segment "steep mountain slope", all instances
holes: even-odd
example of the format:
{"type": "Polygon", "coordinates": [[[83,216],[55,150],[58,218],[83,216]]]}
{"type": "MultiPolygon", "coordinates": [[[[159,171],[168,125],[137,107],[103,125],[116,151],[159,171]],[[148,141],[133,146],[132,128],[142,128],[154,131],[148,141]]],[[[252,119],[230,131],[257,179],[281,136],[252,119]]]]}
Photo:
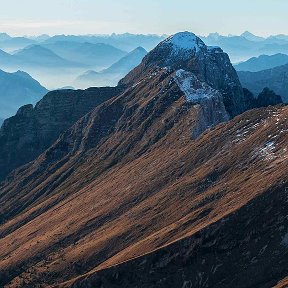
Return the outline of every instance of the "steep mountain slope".
{"type": "Polygon", "coordinates": [[[96,72],[92,70],[86,72],[78,77],[75,81],[76,85],[81,87],[94,86],[116,86],[120,79],[121,79],[129,72],[141,63],[142,60],[147,53],[146,49],[139,47],[129,53],[118,61],[110,66],[110,67],[99,72],[96,72]]]}
{"type": "Polygon", "coordinates": [[[15,114],[20,106],[27,104],[34,104],[40,100],[48,91],[47,89],[40,85],[40,83],[34,79],[28,74],[24,72],[20,71],[13,73],[8,73],[0,70],[0,118],[6,118],[10,117],[15,114]]]}
{"type": "MultiPolygon", "coordinates": [[[[288,229],[286,217],[287,197],[284,189],[287,183],[287,109],[271,109],[246,114],[225,125],[205,134],[194,142],[190,142],[190,130],[178,132],[176,144],[174,137],[179,126],[173,129],[173,137],[165,137],[154,150],[123,166],[119,166],[111,170],[87,187],[59,202],[59,196],[68,191],[75,181],[75,176],[50,199],[47,195],[31,210],[1,228],[4,237],[10,229],[9,234],[0,241],[5,248],[14,239],[13,245],[5,253],[2,270],[13,267],[6,275],[13,276],[22,273],[20,278],[16,278],[9,287],[27,287],[48,281],[52,284],[92,270],[84,279],[76,279],[64,285],[69,287],[76,281],[75,287],[121,287],[133,287],[137,284],[143,287],[167,287],[167,279],[173,287],[183,287],[184,281],[199,284],[202,276],[204,283],[201,287],[210,287],[211,281],[223,287],[230,287],[231,280],[235,287],[260,287],[264,282],[274,281],[285,276],[287,264],[287,248],[282,244],[288,229]],[[191,238],[148,256],[95,275],[96,279],[88,277],[98,270],[152,251],[179,239],[196,234],[191,238]],[[238,270],[240,266],[245,267],[249,261],[249,271],[243,270],[246,276],[232,273],[233,269],[238,270]],[[270,267],[272,251],[279,251],[273,258],[273,273],[264,273],[270,267]],[[18,223],[30,219],[28,223],[12,233],[18,223]],[[201,263],[201,277],[197,274],[197,270],[188,264],[196,266],[201,263]],[[270,145],[269,132],[274,138],[276,146],[270,145]],[[42,209],[43,215],[36,217],[30,213],[38,213],[42,209]],[[278,122],[278,129],[275,124],[278,118],[286,120],[278,122]],[[155,286],[162,279],[162,286],[155,286]],[[60,228],[51,231],[51,226],[60,228]],[[23,284],[22,280],[26,278],[27,284],[23,284]],[[136,276],[131,279],[128,274],[136,276]]],[[[92,168],[94,163],[90,162],[78,177],[97,172],[92,168]]]]}
{"type": "Polygon", "coordinates": [[[84,91],[78,90],[79,91],[68,90],[54,91],[47,94],[35,107],[28,105],[21,107],[15,116],[6,120],[0,131],[0,181],[14,169],[33,160],[52,144],[59,136],[63,132],[71,126],[79,119],[95,107],[120,92],[120,88],[92,88],[84,91]]]}
{"type": "Polygon", "coordinates": [[[272,55],[271,56],[265,55],[261,55],[258,57],[254,57],[246,61],[236,65],[234,65],[234,68],[239,71],[244,71],[257,72],[259,71],[268,69],[287,64],[288,62],[288,55],[279,53],[278,54],[272,55]]]}
{"type": "Polygon", "coordinates": [[[267,87],[274,91],[281,96],[284,102],[288,103],[288,64],[277,67],[257,72],[250,72],[238,71],[238,75],[240,80],[243,87],[247,88],[251,91],[256,94],[260,93],[263,89],[263,88],[267,87]]]}
{"type": "Polygon", "coordinates": [[[224,279],[223,287],[248,287],[259,282],[259,278],[265,285],[273,277],[275,284],[286,276],[287,252],[284,239],[288,228],[286,215],[287,197],[284,189],[287,185],[287,107],[272,107],[247,112],[228,122],[228,118],[249,108],[249,104],[227,55],[220,48],[209,48],[192,33],[179,33],[161,43],[143,59],[142,63],[124,78],[120,83],[126,90],[92,110],[59,137],[57,141],[34,161],[13,172],[0,187],[1,246],[0,257],[0,278],[4,287],[31,287],[35,286],[74,287],[167,287],[167,280],[172,287],[211,287],[212,282],[219,286],[224,279]],[[231,273],[231,268],[253,260],[247,275],[254,275],[237,282],[239,274],[231,273]],[[281,252],[273,254],[273,272],[262,274],[262,259],[271,258],[273,247],[281,252]],[[258,210],[250,203],[261,203],[261,197],[265,198],[271,210],[263,204],[268,219],[263,217],[262,205],[258,210]],[[236,250],[238,246],[251,249],[246,258],[236,250]],[[269,237],[258,239],[264,229],[267,236],[273,234],[274,242],[269,243],[269,237]],[[199,262],[206,267],[200,272],[193,269],[199,262]],[[235,223],[244,228],[244,234],[236,232],[235,223]],[[259,260],[253,253],[259,251],[259,260]],[[260,248],[254,247],[258,240],[260,248]],[[144,258],[134,259],[147,254],[144,258]],[[229,258],[226,253],[232,251],[229,258]]]}

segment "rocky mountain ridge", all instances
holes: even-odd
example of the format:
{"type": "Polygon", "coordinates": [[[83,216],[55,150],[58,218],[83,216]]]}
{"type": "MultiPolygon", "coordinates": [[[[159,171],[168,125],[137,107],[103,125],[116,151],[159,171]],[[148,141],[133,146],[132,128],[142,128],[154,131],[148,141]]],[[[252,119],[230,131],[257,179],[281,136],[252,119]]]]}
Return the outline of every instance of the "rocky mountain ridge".
{"type": "Polygon", "coordinates": [[[26,105],[20,108],[16,115],[6,120],[0,130],[0,180],[3,180],[12,170],[33,160],[48,148],[59,136],[63,132],[71,126],[80,118],[94,108],[120,92],[121,88],[92,88],[85,90],[59,90],[50,92],[40,101],[36,105],[34,109],[32,104],[26,105]]]}
{"type": "Polygon", "coordinates": [[[280,66],[270,69],[264,70],[257,72],[250,72],[238,71],[238,75],[243,87],[249,89],[252,93],[257,94],[259,93],[266,87],[273,91],[282,97],[283,102],[288,103],[288,64],[280,66]]]}
{"type": "Polygon", "coordinates": [[[287,155],[287,125],[288,111],[286,106],[271,107],[240,113],[251,107],[251,100],[243,90],[227,55],[219,48],[209,48],[193,34],[184,32],[169,38],[160,44],[143,59],[142,63],[120,81],[118,89],[122,90],[83,116],[71,127],[62,133],[57,140],[33,161],[15,170],[0,186],[0,245],[5,248],[0,252],[0,278],[5,288],[28,287],[40,285],[44,287],[140,287],[218,287],[246,287],[275,284],[287,276],[286,236],[288,225],[286,217],[287,155]],[[249,277],[237,272],[240,265],[249,277]],[[267,273],[273,259],[273,270],[267,273]],[[240,230],[234,229],[237,222],[240,230]]]}

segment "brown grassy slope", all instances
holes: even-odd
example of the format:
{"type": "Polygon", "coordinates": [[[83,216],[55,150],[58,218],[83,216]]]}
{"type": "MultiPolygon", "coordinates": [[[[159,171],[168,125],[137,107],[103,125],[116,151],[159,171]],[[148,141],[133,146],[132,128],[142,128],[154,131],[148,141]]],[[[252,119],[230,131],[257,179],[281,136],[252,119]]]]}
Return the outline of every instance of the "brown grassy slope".
{"type": "Polygon", "coordinates": [[[287,288],[288,286],[288,279],[286,276],[286,278],[279,282],[275,287],[276,288],[287,288]]]}
{"type": "MultiPolygon", "coordinates": [[[[105,155],[108,143],[119,147],[124,139],[135,136],[134,131],[116,133],[109,137],[96,150],[85,154],[86,159],[78,164],[77,153],[71,157],[76,168],[60,186],[39,198],[17,217],[3,224],[0,231],[5,237],[0,240],[1,247],[6,247],[1,252],[1,271],[7,271],[14,279],[8,287],[30,287],[36,283],[44,285],[65,281],[84,273],[96,271],[144,254],[184,237],[189,236],[242,207],[250,201],[269,190],[287,182],[287,123],[288,107],[262,109],[245,113],[229,123],[219,125],[216,129],[207,132],[194,142],[190,140],[191,128],[197,112],[197,106],[185,110],[185,116],[174,122],[174,126],[143,154],[139,152],[147,142],[157,135],[171,114],[183,100],[179,98],[165,113],[165,118],[155,122],[158,126],[147,129],[139,143],[131,148],[131,159],[121,158],[117,149],[112,154],[115,160],[115,153],[122,160],[112,168],[105,171],[93,181],[99,167],[109,164],[110,154],[101,162],[98,155],[105,155]],[[265,145],[272,139],[275,143],[275,150],[267,150],[265,145]],[[22,278],[29,283],[24,285],[22,278]]],[[[51,179],[64,171],[67,165],[50,175],[51,179]]],[[[23,173],[30,173],[39,163],[33,164],[23,173]]],[[[34,188],[34,194],[44,188],[41,184],[34,188]]]]}
{"type": "MultiPolygon", "coordinates": [[[[284,187],[279,186],[253,199],[249,203],[217,221],[189,237],[140,257],[131,260],[105,269],[92,271],[84,276],[53,287],[164,287],[213,287],[217,288],[230,287],[249,287],[260,288],[273,286],[287,274],[288,261],[287,256],[287,243],[283,241],[287,234],[287,198],[284,187]]],[[[281,281],[281,287],[285,287],[285,281],[281,281]]]]}

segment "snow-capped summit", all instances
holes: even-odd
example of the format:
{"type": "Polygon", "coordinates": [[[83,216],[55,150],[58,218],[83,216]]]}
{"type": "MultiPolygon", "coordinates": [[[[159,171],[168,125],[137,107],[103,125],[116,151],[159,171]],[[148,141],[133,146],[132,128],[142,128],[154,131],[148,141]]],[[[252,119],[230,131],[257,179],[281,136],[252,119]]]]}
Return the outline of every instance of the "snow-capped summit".
{"type": "MultiPolygon", "coordinates": [[[[160,68],[173,73],[184,70],[193,74],[199,81],[199,83],[206,83],[210,87],[220,92],[223,97],[227,111],[232,117],[245,111],[247,107],[244,94],[236,72],[231,63],[229,57],[221,48],[217,47],[206,46],[202,40],[194,34],[189,32],[179,32],[163,41],[145,56],[141,64],[133,70],[119,82],[119,85],[128,86],[133,86],[146,76],[150,78],[151,72],[160,68]]],[[[186,80],[188,84],[196,87],[196,83],[186,80]]],[[[203,91],[195,88],[198,94],[204,95],[203,91]]],[[[182,76],[188,76],[185,72],[182,76]]],[[[207,94],[207,89],[204,89],[206,94],[207,94]]]]}
{"type": "Polygon", "coordinates": [[[206,46],[202,40],[193,33],[185,31],[186,32],[180,32],[167,38],[167,39],[162,42],[162,46],[164,44],[168,44],[173,46],[173,49],[177,50],[178,49],[189,50],[193,50],[196,52],[200,51],[202,48],[206,47],[206,46]]]}

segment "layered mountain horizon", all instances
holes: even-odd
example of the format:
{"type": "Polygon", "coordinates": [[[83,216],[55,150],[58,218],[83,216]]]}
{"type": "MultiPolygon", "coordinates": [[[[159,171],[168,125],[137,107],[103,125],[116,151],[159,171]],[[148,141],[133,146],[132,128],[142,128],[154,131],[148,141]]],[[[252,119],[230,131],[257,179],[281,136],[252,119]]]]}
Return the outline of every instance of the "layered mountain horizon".
{"type": "MultiPolygon", "coordinates": [[[[84,90],[60,90],[49,92],[35,107],[28,105],[21,107],[15,116],[5,121],[0,131],[0,246],[0,284],[4,287],[132,287],[228,287],[280,287],[288,274],[287,267],[287,212],[288,110],[281,96],[266,88],[255,94],[243,88],[229,57],[220,47],[207,45],[192,32],[180,32],[163,40],[152,50],[143,56],[143,60],[113,87],[91,88],[84,90]]],[[[254,38],[246,32],[245,37],[254,38]]]]}
{"type": "MultiPolygon", "coordinates": [[[[60,87],[75,86],[75,79],[81,75],[85,77],[87,71],[93,71],[97,72],[104,71],[119,61],[138,47],[143,47],[146,51],[150,51],[166,37],[165,35],[122,34],[98,35],[56,35],[52,36],[44,35],[34,36],[12,37],[5,33],[0,33],[0,55],[1,65],[0,69],[11,72],[17,70],[21,70],[26,71],[50,90],[57,89],[60,87]],[[55,77],[56,73],[61,73],[61,77],[55,77]]],[[[275,35],[267,37],[259,37],[247,31],[239,35],[232,35],[224,36],[217,33],[212,33],[207,36],[200,37],[208,45],[221,47],[229,56],[233,64],[245,61],[252,57],[257,57],[261,55],[266,55],[271,56],[279,53],[285,55],[284,58],[288,53],[288,37],[284,35],[275,35]]],[[[87,86],[82,83],[77,88],[87,88],[90,86],[103,86],[115,85],[124,75],[117,71],[115,73],[98,76],[94,73],[85,78],[96,78],[95,82],[85,81],[87,86]]],[[[275,67],[277,65],[274,64],[258,68],[258,71],[261,70],[275,67]]],[[[273,59],[274,63],[279,63],[280,59],[273,59]]],[[[134,64],[136,67],[139,63],[136,60],[134,64]]]]}
{"type": "Polygon", "coordinates": [[[142,47],[138,47],[132,51],[113,64],[109,67],[103,70],[97,72],[92,70],[87,71],[81,75],[77,77],[75,81],[77,86],[79,87],[79,85],[83,87],[92,86],[96,84],[100,86],[115,86],[117,85],[120,79],[124,77],[127,73],[140,64],[142,60],[147,53],[147,51],[142,47]]]}

